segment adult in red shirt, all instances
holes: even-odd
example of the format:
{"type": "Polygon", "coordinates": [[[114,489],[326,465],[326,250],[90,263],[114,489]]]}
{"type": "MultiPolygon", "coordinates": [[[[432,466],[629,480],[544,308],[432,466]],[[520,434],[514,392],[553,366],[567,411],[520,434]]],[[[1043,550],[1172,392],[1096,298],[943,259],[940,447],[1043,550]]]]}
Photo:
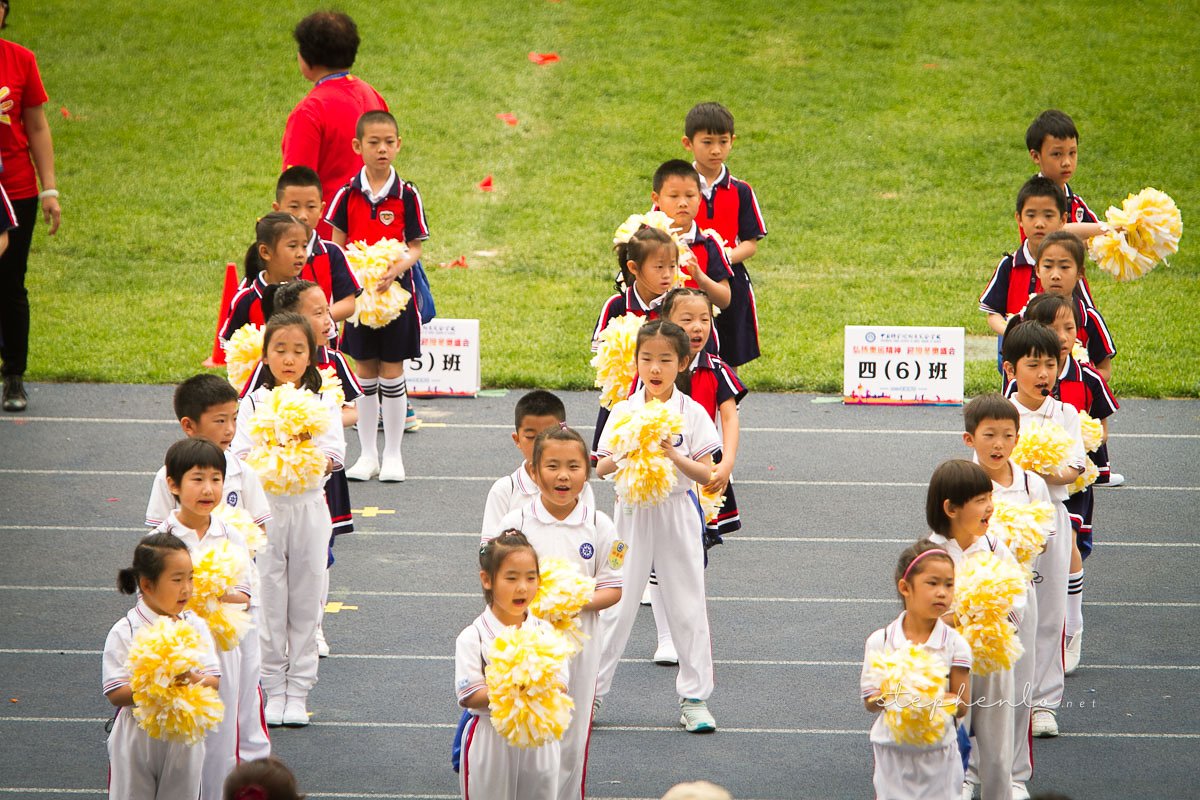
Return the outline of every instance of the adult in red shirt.
{"type": "MultiPolygon", "coordinates": [[[[298,46],[297,58],[301,74],[315,85],[289,115],[281,144],[283,169],[299,165],[313,168],[320,178],[324,205],[328,206],[334,195],[361,169],[362,161],[352,148],[356,124],[362,113],[378,110],[387,111],[388,107],[382,96],[367,83],[350,74],[361,41],[353,19],[341,12],[321,11],[307,16],[297,24],[293,34],[298,46]]],[[[321,238],[330,240],[332,231],[323,217],[316,230],[321,238]]]]}
{"type": "MultiPolygon", "coordinates": [[[[3,167],[0,184],[11,200],[18,227],[9,231],[8,247],[0,257],[0,355],[3,380],[3,410],[9,412],[25,411],[28,399],[22,382],[27,363],[29,325],[29,305],[25,282],[28,257],[39,204],[52,236],[59,227],[61,214],[56,186],[52,138],[43,107],[48,98],[42,82],[34,54],[27,48],[0,38],[0,157],[3,167]]],[[[9,0],[0,0],[0,28],[5,27],[9,12],[9,0]]]]}

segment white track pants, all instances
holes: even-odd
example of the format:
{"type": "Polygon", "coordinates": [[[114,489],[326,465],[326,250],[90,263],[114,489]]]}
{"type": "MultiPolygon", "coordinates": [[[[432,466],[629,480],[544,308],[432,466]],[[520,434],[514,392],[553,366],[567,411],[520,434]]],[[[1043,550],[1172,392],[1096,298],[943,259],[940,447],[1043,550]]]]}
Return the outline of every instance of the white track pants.
{"type": "Polygon", "coordinates": [[[524,749],[509,745],[494,729],[488,715],[472,717],[462,734],[459,779],[461,796],[466,800],[553,800],[557,796],[560,759],[560,746],[558,742],[552,742],[537,748],[524,749]]]}
{"type": "Polygon", "coordinates": [[[205,755],[205,741],[194,745],[167,742],[152,738],[138,726],[130,707],[122,707],[119,712],[107,742],[109,761],[109,799],[114,800],[197,800],[200,794],[202,769],[205,755]]]}
{"type": "Polygon", "coordinates": [[[1057,709],[1061,703],[1064,690],[1063,638],[1065,629],[1068,578],[1072,548],[1071,543],[1074,536],[1066,509],[1061,502],[1054,502],[1056,534],[1048,539],[1046,549],[1038,558],[1035,567],[1039,580],[1035,585],[1038,605],[1038,622],[1034,680],[1036,688],[1034,695],[1035,707],[1057,709]]]}
{"type": "Polygon", "coordinates": [[[596,694],[596,681],[603,643],[602,630],[599,613],[584,611],[579,616],[582,632],[588,636],[582,651],[574,656],[569,665],[568,691],[575,704],[571,722],[560,743],[561,759],[558,794],[559,800],[580,800],[583,796],[583,786],[591,728],[592,705],[596,694]]]}
{"type": "Polygon", "coordinates": [[[238,761],[255,760],[269,756],[272,750],[266,724],[260,683],[262,667],[261,647],[259,636],[261,611],[258,607],[252,607],[251,612],[254,626],[241,641],[241,667],[238,706],[238,761]]]}
{"type": "MultiPolygon", "coordinates": [[[[242,655],[240,647],[227,651],[215,650],[221,671],[219,696],[224,708],[224,716],[220,723],[209,730],[204,740],[205,752],[203,763],[200,800],[222,800],[224,780],[237,764],[238,710],[242,655]]],[[[245,638],[252,638],[252,630],[245,638]]]]}
{"type": "Polygon", "coordinates": [[[1014,719],[1013,782],[1027,783],[1032,778],[1031,728],[1031,716],[1033,699],[1035,692],[1034,678],[1036,659],[1036,641],[1038,610],[1036,591],[1031,583],[1027,591],[1027,604],[1019,631],[1019,637],[1025,651],[1014,667],[1014,719]]]}
{"type": "Polygon", "coordinates": [[[980,786],[982,800],[1010,800],[1012,795],[1013,734],[1013,671],[1007,670],[984,676],[971,675],[971,708],[963,722],[974,735],[967,778],[980,786]]]}

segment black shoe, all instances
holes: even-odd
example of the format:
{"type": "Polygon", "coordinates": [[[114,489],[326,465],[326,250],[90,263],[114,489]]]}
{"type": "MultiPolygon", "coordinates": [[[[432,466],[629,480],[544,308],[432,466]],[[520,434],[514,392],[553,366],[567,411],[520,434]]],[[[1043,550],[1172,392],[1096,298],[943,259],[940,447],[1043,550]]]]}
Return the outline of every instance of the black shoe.
{"type": "Polygon", "coordinates": [[[7,412],[24,412],[27,407],[27,397],[21,376],[10,375],[3,378],[3,409],[7,412]]]}

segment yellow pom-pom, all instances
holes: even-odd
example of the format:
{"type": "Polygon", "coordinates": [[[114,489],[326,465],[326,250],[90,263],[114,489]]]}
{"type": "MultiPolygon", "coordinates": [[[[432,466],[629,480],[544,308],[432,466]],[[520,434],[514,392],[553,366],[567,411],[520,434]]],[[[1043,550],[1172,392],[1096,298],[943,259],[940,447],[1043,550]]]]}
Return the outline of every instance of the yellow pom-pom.
{"type": "Polygon", "coordinates": [[[1080,411],[1078,414],[1080,422],[1083,444],[1086,452],[1095,452],[1103,442],[1103,426],[1101,421],[1094,419],[1086,411],[1080,411]]]}
{"type": "Polygon", "coordinates": [[[376,292],[376,287],[390,267],[407,253],[407,247],[403,242],[388,238],[369,245],[362,241],[352,243],[345,251],[348,264],[364,290],[357,298],[354,313],[349,318],[349,322],[372,328],[382,328],[399,317],[412,296],[396,282],[392,283],[384,293],[376,292]]]}
{"type": "Polygon", "coordinates": [[[570,722],[574,704],[562,685],[563,670],[574,649],[562,635],[548,627],[510,627],[501,630],[493,643],[485,672],[492,726],[510,745],[525,748],[539,746],[553,740],[560,740],[570,722]]]}
{"type": "Polygon", "coordinates": [[[227,651],[236,647],[252,624],[248,612],[244,605],[224,603],[221,599],[245,572],[248,566],[247,554],[229,540],[223,539],[203,552],[193,563],[193,592],[187,607],[206,620],[218,648],[227,651]]]}
{"type": "Polygon", "coordinates": [[[332,399],[335,405],[339,408],[345,404],[345,395],[342,383],[334,367],[330,366],[318,370],[322,380],[320,392],[322,396],[332,399]]]}
{"type": "Polygon", "coordinates": [[[213,516],[217,518],[228,528],[236,530],[242,537],[245,542],[251,558],[266,544],[266,536],[261,526],[256,523],[248,512],[242,507],[232,507],[224,503],[222,503],[213,510],[213,516]]]}
{"type": "Polygon", "coordinates": [[[1012,459],[1024,469],[1043,474],[1053,473],[1066,465],[1070,455],[1071,439],[1068,433],[1057,423],[1049,421],[1023,420],[1017,444],[1011,455],[1012,459]]]}
{"type": "Polygon", "coordinates": [[[162,616],[155,622],[140,629],[134,638],[126,661],[134,703],[132,711],[137,722],[151,737],[162,740],[194,744],[202,740],[209,730],[221,722],[224,710],[216,689],[196,684],[177,684],[177,677],[202,668],[202,638],[191,624],[162,616]]]}
{"type": "Polygon", "coordinates": [[[612,319],[599,334],[597,350],[590,363],[597,371],[594,385],[602,390],[600,401],[601,405],[610,409],[618,402],[628,396],[637,374],[635,353],[637,332],[646,319],[628,312],[622,317],[612,319]]]}
{"type": "Polygon", "coordinates": [[[271,390],[257,406],[248,426],[248,433],[254,445],[245,460],[258,474],[266,491],[276,495],[296,495],[317,487],[325,473],[327,458],[313,443],[312,439],[325,432],[331,423],[329,411],[321,399],[306,389],[283,384],[271,390]]]}
{"type": "Polygon", "coordinates": [[[697,484],[696,489],[697,494],[704,517],[706,523],[712,522],[721,510],[726,498],[724,494],[712,494],[705,491],[704,487],[697,484]]]}
{"type": "Polygon", "coordinates": [[[1101,269],[1112,274],[1119,282],[1140,277],[1178,250],[1178,243],[1183,231],[1181,213],[1172,198],[1157,189],[1147,188],[1136,194],[1131,194],[1124,200],[1120,209],[1111,206],[1106,213],[1107,231],[1089,242],[1091,255],[1101,269]]]}
{"type": "Polygon", "coordinates": [[[989,551],[969,556],[955,571],[955,612],[959,631],[971,646],[974,660],[973,674],[984,675],[1012,668],[1023,651],[1015,626],[1007,619],[1015,601],[1026,589],[1027,576],[1021,566],[1005,561],[989,551]]]}
{"type": "Polygon", "coordinates": [[[229,340],[223,343],[225,354],[228,379],[231,385],[240,392],[250,377],[262,357],[263,336],[264,330],[261,325],[249,324],[241,327],[232,334],[229,340]]]}
{"type": "Polygon", "coordinates": [[[329,459],[310,441],[297,441],[288,444],[269,447],[256,447],[247,454],[246,461],[260,477],[264,490],[273,495],[298,495],[319,487],[329,459]]]}
{"type": "Polygon", "coordinates": [[[941,741],[952,718],[954,703],[945,703],[944,696],[948,670],[943,661],[921,646],[910,644],[906,647],[873,653],[868,663],[870,680],[881,690],[884,707],[884,723],[898,743],[919,746],[929,746],[941,741]]]}
{"type": "Polygon", "coordinates": [[[1055,513],[1052,505],[1044,502],[1036,502],[1027,504],[1013,503],[995,497],[993,513],[989,521],[988,530],[998,536],[1026,571],[1027,577],[1031,575],[1033,560],[1044,548],[1055,513]]]}
{"type": "Polygon", "coordinates": [[[581,649],[586,636],[582,631],[578,619],[579,612],[590,602],[596,587],[596,580],[582,574],[575,564],[560,558],[546,557],[539,560],[539,584],[537,593],[530,605],[530,612],[540,619],[548,622],[569,641],[576,651],[581,649]]]}
{"type": "Polygon", "coordinates": [[[677,483],[676,470],[664,453],[661,446],[663,440],[683,434],[683,418],[660,401],[652,400],[640,407],[615,416],[611,423],[609,439],[613,457],[618,461],[618,468],[614,476],[614,488],[624,504],[643,507],[656,505],[665,500],[677,483]]]}
{"type": "Polygon", "coordinates": [[[1068,486],[1068,494],[1073,495],[1078,493],[1095,483],[1099,475],[1099,470],[1089,457],[1086,461],[1085,470],[1073,483],[1068,486]]]}
{"type": "Polygon", "coordinates": [[[1071,354],[1077,363],[1082,364],[1090,363],[1090,355],[1086,347],[1080,341],[1076,340],[1075,344],[1073,345],[1071,354]]]}

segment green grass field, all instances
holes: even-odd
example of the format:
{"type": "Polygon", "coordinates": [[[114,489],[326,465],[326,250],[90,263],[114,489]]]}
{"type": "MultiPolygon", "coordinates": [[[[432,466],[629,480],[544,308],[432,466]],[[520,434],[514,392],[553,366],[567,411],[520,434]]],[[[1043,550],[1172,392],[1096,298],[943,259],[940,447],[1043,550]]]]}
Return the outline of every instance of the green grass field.
{"type": "MultiPolygon", "coordinates": [[[[999,256],[1017,243],[1012,201],[1033,167],[1023,147],[1023,131],[1039,110],[1058,106],[1073,115],[1082,132],[1079,172],[1073,184],[1097,212],[1149,184],[1172,194],[1189,225],[1200,198],[1196,93],[1200,39],[1196,2],[1067,4],[754,2],[629,4],[611,1],[515,2],[341,3],[358,21],[364,42],[354,71],[380,89],[400,118],[405,141],[397,169],[423,191],[432,232],[425,256],[441,316],[479,316],[483,324],[485,385],[587,387],[590,327],[612,284],[611,232],[628,214],[648,207],[650,175],[660,161],[685,154],[678,143],[684,114],[695,101],[717,99],[732,107],[740,127],[730,166],[757,189],[771,234],[750,264],[759,298],[765,356],[742,371],[752,389],[840,391],[843,324],[965,325],[969,334],[989,333],[975,302],[999,256]],[[562,63],[537,68],[526,59],[529,51],[558,51],[562,63]],[[484,195],[475,184],[493,173],[497,191],[484,195]],[[464,254],[470,269],[436,269],[464,254]],[[495,119],[499,111],[518,115],[515,129],[495,119]]],[[[165,382],[191,374],[209,351],[225,261],[241,260],[257,217],[269,209],[285,115],[309,88],[297,72],[291,28],[314,4],[79,2],[44,0],[18,6],[5,36],[36,50],[49,94],[64,212],[60,235],[35,238],[29,281],[34,311],[29,379],[165,382]]],[[[1121,350],[1115,363],[1115,389],[1127,397],[1200,395],[1200,262],[1196,234],[1186,229],[1178,257],[1143,280],[1123,286],[1097,274],[1091,284],[1121,350]]],[[[968,364],[968,394],[995,386],[994,366],[982,359],[968,364]]]]}

